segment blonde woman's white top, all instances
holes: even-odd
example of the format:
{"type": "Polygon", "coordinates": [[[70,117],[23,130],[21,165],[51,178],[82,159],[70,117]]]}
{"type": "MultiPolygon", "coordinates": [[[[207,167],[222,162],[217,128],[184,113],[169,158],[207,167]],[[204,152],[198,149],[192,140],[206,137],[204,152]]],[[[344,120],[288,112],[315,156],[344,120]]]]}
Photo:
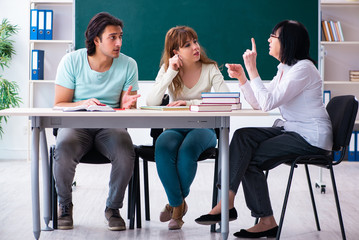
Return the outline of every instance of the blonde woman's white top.
{"type": "Polygon", "coordinates": [[[156,78],[155,83],[146,100],[146,104],[149,106],[157,106],[161,104],[163,96],[166,92],[168,92],[172,101],[185,100],[187,105],[196,105],[202,103],[201,96],[201,92],[210,92],[213,86],[215,92],[228,92],[230,91],[224,80],[223,76],[218,68],[215,64],[202,64],[202,68],[199,80],[192,88],[188,88],[184,85],[182,90],[176,98],[173,93],[169,91],[169,87],[178,72],[169,67],[166,72],[163,65],[161,67],[156,78]]]}

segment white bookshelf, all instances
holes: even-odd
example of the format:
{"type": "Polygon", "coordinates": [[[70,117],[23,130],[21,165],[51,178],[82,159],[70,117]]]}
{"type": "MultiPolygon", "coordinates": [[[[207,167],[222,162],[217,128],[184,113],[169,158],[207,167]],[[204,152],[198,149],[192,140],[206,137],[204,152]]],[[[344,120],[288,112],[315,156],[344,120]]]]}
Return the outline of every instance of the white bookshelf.
{"type": "MultiPolygon", "coordinates": [[[[331,97],[348,94],[355,95],[359,100],[359,82],[350,81],[349,76],[349,70],[359,70],[359,1],[339,0],[322,0],[320,6],[321,16],[321,20],[334,21],[340,21],[345,41],[341,42],[325,41],[321,41],[321,44],[323,51],[320,64],[323,69],[321,71],[324,82],[324,90],[331,90],[331,97]]],[[[358,117],[355,125],[359,125],[358,117]]]]}
{"type": "MultiPolygon", "coordinates": [[[[28,86],[29,94],[28,92],[29,99],[28,103],[29,107],[52,107],[54,103],[55,84],[56,71],[61,58],[68,52],[72,51],[74,47],[74,7],[73,0],[30,0],[30,9],[49,9],[53,10],[53,40],[30,40],[30,36],[28,36],[29,61],[28,64],[28,86]],[[44,80],[31,80],[31,53],[33,49],[44,50],[45,54],[44,59],[44,80]]],[[[55,139],[52,135],[52,129],[46,129],[46,133],[49,145],[54,144],[55,139]]],[[[30,133],[30,121],[28,124],[28,154],[27,158],[30,159],[30,148],[31,144],[30,133]]]]}
{"type": "Polygon", "coordinates": [[[349,81],[349,70],[359,70],[359,58],[358,60],[359,52],[359,1],[347,1],[321,0],[321,20],[325,20],[340,21],[345,41],[341,42],[335,42],[321,41],[321,44],[324,48],[324,77],[325,84],[333,85],[328,82],[335,81],[341,81],[345,82],[349,81]]]}
{"type": "MultiPolygon", "coordinates": [[[[359,100],[359,82],[349,81],[349,70],[359,70],[359,0],[321,0],[320,4],[321,20],[325,20],[340,21],[345,41],[341,42],[337,42],[321,41],[321,46],[323,49],[322,57],[320,59],[322,68],[321,73],[324,81],[323,86],[324,90],[331,90],[331,97],[348,94],[355,95],[359,100]]],[[[358,130],[359,120],[357,115],[356,126],[358,130]]]]}
{"type": "Polygon", "coordinates": [[[49,9],[53,10],[53,40],[29,40],[29,95],[29,107],[52,107],[54,102],[54,84],[56,75],[57,67],[62,57],[68,52],[73,51],[74,41],[74,11],[73,0],[30,0],[30,9],[49,9]],[[33,49],[44,50],[45,54],[44,61],[44,80],[31,80],[31,53],[33,49]]]}

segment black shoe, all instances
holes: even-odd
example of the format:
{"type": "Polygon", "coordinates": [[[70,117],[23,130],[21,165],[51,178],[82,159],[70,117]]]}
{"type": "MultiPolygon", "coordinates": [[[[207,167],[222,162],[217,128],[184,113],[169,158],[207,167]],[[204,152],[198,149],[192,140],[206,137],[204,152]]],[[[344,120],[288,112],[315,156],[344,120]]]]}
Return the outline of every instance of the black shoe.
{"type": "Polygon", "coordinates": [[[234,236],[240,238],[262,238],[260,237],[274,238],[276,237],[278,230],[278,226],[275,227],[266,231],[260,232],[249,232],[243,229],[242,229],[238,232],[234,233],[234,236]]]}
{"type": "MultiPolygon", "coordinates": [[[[196,223],[203,225],[210,225],[218,223],[221,221],[221,214],[205,214],[207,215],[203,215],[196,219],[195,220],[196,223]]],[[[235,208],[233,208],[229,210],[229,221],[232,221],[237,219],[237,212],[235,208]]]]}

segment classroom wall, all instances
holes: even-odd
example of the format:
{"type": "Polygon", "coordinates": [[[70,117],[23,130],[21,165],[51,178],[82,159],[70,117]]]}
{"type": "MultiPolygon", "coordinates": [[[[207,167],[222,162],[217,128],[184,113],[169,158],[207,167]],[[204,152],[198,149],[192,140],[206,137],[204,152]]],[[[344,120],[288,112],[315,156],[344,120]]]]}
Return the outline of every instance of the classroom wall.
{"type": "MultiPolygon", "coordinates": [[[[10,23],[18,25],[19,29],[19,33],[13,37],[16,54],[11,61],[10,68],[5,70],[5,73],[0,68],[0,73],[5,78],[17,82],[20,88],[20,96],[23,100],[23,104],[21,106],[26,107],[28,103],[28,63],[29,53],[28,55],[29,37],[29,11],[30,5],[28,0],[15,0],[9,1],[1,0],[0,5],[0,20],[7,18],[10,22],[10,23]]],[[[0,159],[24,159],[27,155],[27,138],[28,121],[26,117],[17,117],[9,119],[7,124],[2,123],[3,128],[5,133],[0,141],[0,159]]]]}
{"type": "MultiPolygon", "coordinates": [[[[19,33],[13,38],[16,52],[9,69],[8,68],[4,74],[0,68],[0,72],[6,79],[16,81],[20,88],[20,95],[23,100],[22,107],[28,107],[28,96],[29,86],[28,81],[29,75],[28,71],[29,57],[28,49],[29,45],[29,13],[30,5],[28,0],[15,0],[9,1],[1,0],[0,7],[0,19],[7,18],[11,23],[19,26],[19,33]]],[[[28,132],[29,122],[27,117],[11,117],[7,124],[2,124],[5,133],[0,141],[0,159],[24,159],[28,158],[29,136],[28,132]]],[[[231,118],[231,136],[236,128],[247,126],[270,126],[278,115],[273,115],[265,118],[259,117],[231,118]]],[[[135,144],[146,144],[151,142],[148,129],[128,129],[135,144]]],[[[139,93],[143,96],[139,100],[138,106],[145,105],[145,97],[153,82],[148,81],[144,82],[140,82],[140,89],[139,93]]],[[[238,86],[236,81],[228,81],[229,87],[234,91],[238,91],[238,86]]],[[[49,130],[48,137],[48,143],[53,144],[54,140],[49,130]]],[[[50,108],[53,102],[53,99],[49,99],[46,103],[50,108]]],[[[249,107],[245,102],[242,97],[243,107],[249,107]]],[[[154,59],[154,61],[159,61],[159,59],[154,59]]]]}

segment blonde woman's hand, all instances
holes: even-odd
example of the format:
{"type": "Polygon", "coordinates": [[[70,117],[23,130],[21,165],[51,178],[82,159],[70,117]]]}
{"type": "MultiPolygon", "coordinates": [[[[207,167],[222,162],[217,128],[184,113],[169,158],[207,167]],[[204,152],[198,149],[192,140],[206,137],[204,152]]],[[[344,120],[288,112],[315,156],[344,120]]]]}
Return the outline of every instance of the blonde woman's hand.
{"type": "Polygon", "coordinates": [[[232,78],[237,78],[239,81],[240,85],[242,85],[246,83],[247,79],[245,75],[244,69],[243,68],[241,64],[228,64],[228,62],[225,66],[229,69],[227,71],[229,76],[232,78]]]}
{"type": "Polygon", "coordinates": [[[243,54],[243,58],[246,69],[250,79],[253,79],[259,76],[258,71],[256,66],[256,62],[257,54],[256,46],[254,38],[251,38],[252,45],[252,49],[251,50],[247,49],[245,53],[243,54]]]}
{"type": "Polygon", "coordinates": [[[173,70],[178,71],[182,66],[183,65],[181,57],[177,54],[176,54],[171,58],[169,60],[169,65],[173,70]]]}
{"type": "Polygon", "coordinates": [[[175,101],[168,104],[167,106],[186,106],[187,105],[186,101],[182,100],[177,100],[179,101],[175,101]]]}

